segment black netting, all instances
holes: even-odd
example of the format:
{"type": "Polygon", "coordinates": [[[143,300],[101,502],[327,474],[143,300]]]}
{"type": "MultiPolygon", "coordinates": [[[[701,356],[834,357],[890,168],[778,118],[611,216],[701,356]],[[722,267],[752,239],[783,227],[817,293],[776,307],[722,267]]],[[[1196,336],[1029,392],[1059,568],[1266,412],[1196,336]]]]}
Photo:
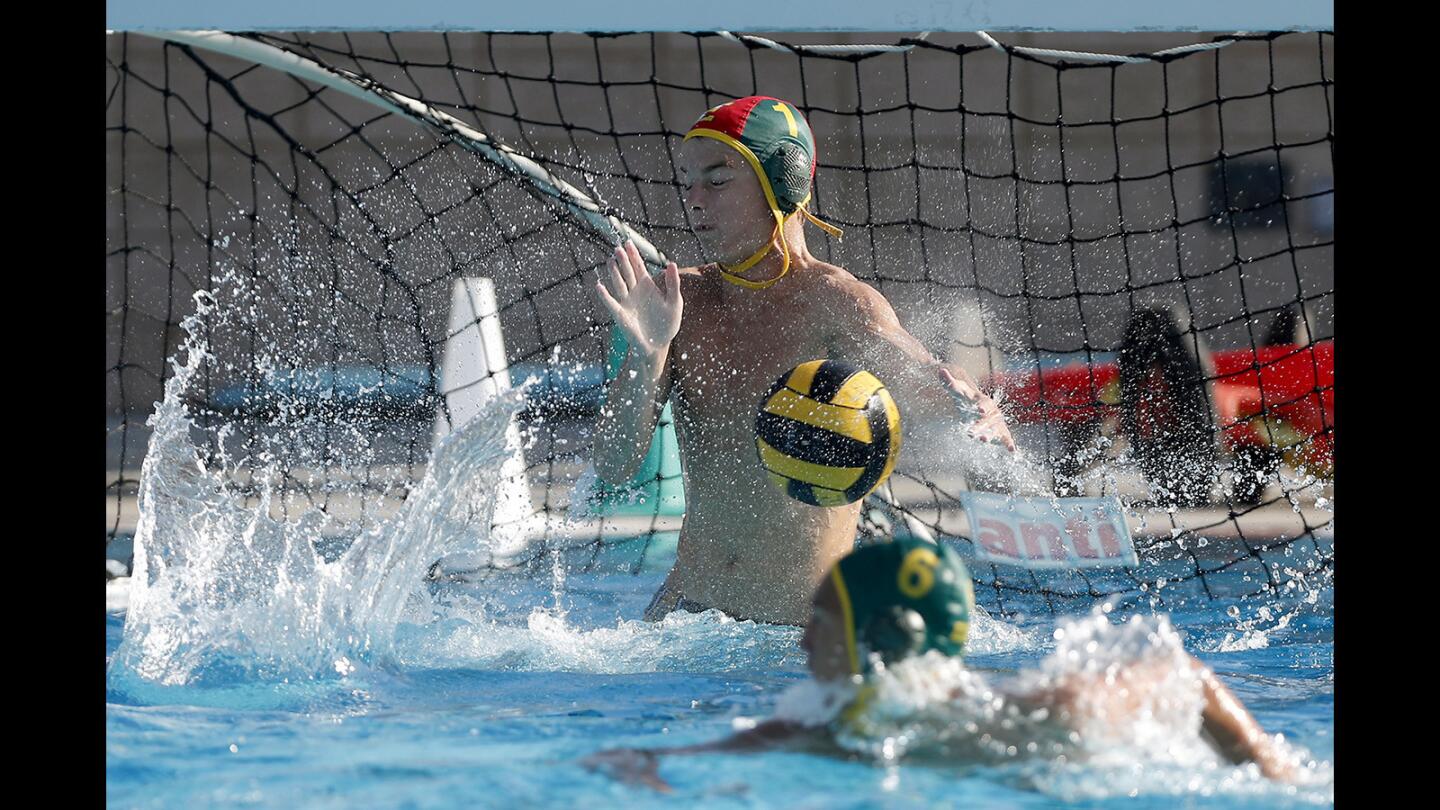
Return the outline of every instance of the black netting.
{"type": "MultiPolygon", "coordinates": [[[[1329,575],[1333,565],[1333,34],[1295,33],[1215,38],[1222,46],[1124,62],[1076,61],[964,43],[970,36],[899,41],[905,52],[786,51],[709,34],[313,34],[252,37],[445,113],[539,163],[681,262],[701,255],[687,222],[673,159],[682,134],[702,109],[754,92],[791,99],[809,118],[820,150],[813,211],[847,231],[843,243],[811,230],[813,252],[877,286],[921,342],[1000,389],[1018,439],[1061,494],[1115,494],[1133,510],[1140,568],[1044,572],[976,565],[979,598],[1004,612],[1019,595],[1057,611],[1110,594],[1254,594],[1329,575]]],[[[213,359],[191,401],[200,446],[279,479],[285,515],[320,509],[361,526],[402,500],[428,460],[437,408],[445,419],[454,393],[438,387],[454,279],[491,277],[512,373],[549,373],[522,416],[534,440],[524,455],[536,515],[563,515],[585,467],[608,335],[585,279],[607,254],[608,239],[528,180],[483,158],[464,138],[280,71],[149,36],[107,36],[107,544],[132,534],[147,416],[161,392],[196,290],[231,290],[232,314],[206,323],[213,359]]],[[[640,570],[678,521],[659,513],[634,516],[623,541],[594,533],[537,539],[524,563],[563,544],[582,565],[640,570]]],[[[976,482],[901,473],[892,487],[902,513],[967,547],[958,493],[976,482]]],[[[876,511],[861,526],[872,534],[901,528],[876,511]]]]}

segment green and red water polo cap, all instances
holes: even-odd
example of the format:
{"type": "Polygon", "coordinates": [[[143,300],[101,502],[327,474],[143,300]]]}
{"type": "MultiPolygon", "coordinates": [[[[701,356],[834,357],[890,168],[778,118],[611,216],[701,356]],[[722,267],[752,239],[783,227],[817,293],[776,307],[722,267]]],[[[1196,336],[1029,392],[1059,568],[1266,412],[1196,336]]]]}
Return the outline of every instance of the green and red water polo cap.
{"type": "Polygon", "coordinates": [[[812,132],[803,115],[790,103],[770,96],[750,96],[719,105],[709,110],[694,124],[684,138],[709,137],[728,144],[742,154],[759,176],[772,209],[789,215],[808,201],[816,167],[815,144],[812,132]]]}

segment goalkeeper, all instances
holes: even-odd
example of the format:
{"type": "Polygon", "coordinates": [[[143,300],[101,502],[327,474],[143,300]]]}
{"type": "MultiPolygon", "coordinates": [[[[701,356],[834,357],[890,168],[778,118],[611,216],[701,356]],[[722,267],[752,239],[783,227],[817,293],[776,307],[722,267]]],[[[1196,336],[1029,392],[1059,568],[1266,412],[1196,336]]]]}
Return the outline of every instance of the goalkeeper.
{"type": "Polygon", "coordinates": [[[870,371],[887,383],[913,432],[917,425],[965,423],[971,437],[1015,449],[1000,410],[959,367],[942,365],[900,323],[885,297],[841,268],[821,261],[808,251],[803,224],[806,219],[838,236],[839,231],[808,212],[816,163],[814,141],[808,124],[795,106],[775,98],[752,95],[708,110],[687,133],[677,159],[688,218],[709,263],[681,269],[672,262],[653,280],[633,243],[617,248],[594,291],[625,336],[629,353],[608,391],[595,434],[595,466],[599,479],[613,485],[629,481],[643,460],[664,403],[673,401],[687,504],[674,567],[644,615],[654,621],[677,609],[697,611],[715,607],[737,618],[798,625],[809,620],[810,596],[830,566],[853,548],[862,504],[816,508],[790,498],[771,485],[754,459],[754,410],[772,381],[799,363],[818,358],[842,359],[870,371]]]}

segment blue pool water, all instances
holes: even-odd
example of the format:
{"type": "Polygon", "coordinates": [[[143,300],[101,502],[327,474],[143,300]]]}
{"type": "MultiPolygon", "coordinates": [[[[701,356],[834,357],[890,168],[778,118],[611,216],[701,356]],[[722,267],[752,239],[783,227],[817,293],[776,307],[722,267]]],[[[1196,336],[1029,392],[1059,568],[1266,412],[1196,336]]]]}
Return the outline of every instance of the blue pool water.
{"type": "MultiPolygon", "coordinates": [[[[1194,730],[1153,722],[1141,736],[1062,761],[1023,753],[972,765],[938,754],[963,725],[929,723],[904,732],[914,744],[901,756],[878,760],[854,745],[831,753],[776,752],[665,758],[659,772],[675,789],[668,797],[586,769],[581,760],[606,747],[674,747],[721,738],[746,721],[775,715],[815,719],[798,629],[734,621],[715,613],[675,615],[653,625],[639,619],[663,574],[573,573],[557,558],[554,569],[502,574],[474,583],[425,583],[430,563],[454,551],[504,556],[502,539],[483,535],[507,446],[506,429],[523,400],[506,394],[439,445],[395,515],[379,520],[337,552],[315,552],[334,532],[333,517],[319,509],[276,518],[262,477],[248,496],[229,485],[240,462],[197,454],[185,405],[185,389],[207,355],[198,329],[191,333],[151,423],[153,431],[142,474],[129,607],[106,616],[106,789],[112,807],[573,807],[577,806],[892,807],[1286,807],[1333,803],[1333,610],[1328,579],[1266,599],[1225,596],[1254,593],[1253,569],[1238,565],[1207,575],[1203,594],[1164,603],[1183,645],[1216,670],[1271,734],[1283,734],[1305,765],[1303,784],[1286,787],[1196,753],[1194,730]]],[[[1109,654],[1140,638],[1170,638],[1153,611],[1144,594],[1121,601],[1111,614],[1093,613],[1060,636],[1047,602],[1012,594],[1003,620],[976,616],[966,664],[994,684],[1067,658],[1066,652],[1109,654]]],[[[1283,565],[1298,570],[1311,565],[1286,549],[1283,565]]],[[[343,425],[325,424],[326,439],[342,438],[343,425]]],[[[1064,610],[1085,617],[1087,604],[1064,610]]]]}
{"type": "MultiPolygon", "coordinates": [[[[731,622],[717,614],[677,615],[658,625],[636,621],[660,577],[571,574],[557,596],[553,582],[498,579],[482,584],[448,585],[436,592],[432,620],[398,627],[392,661],[357,664],[350,674],[270,680],[225,664],[196,671],[192,683],[165,687],[112,666],[107,693],[107,795],[113,807],[280,806],[288,807],[643,806],[680,802],[739,807],[1049,807],[1059,800],[1079,806],[1170,807],[1180,806],[1283,807],[1333,802],[1333,783],[1324,775],[1333,756],[1333,623],[1322,607],[1275,612],[1270,622],[1231,618],[1219,604],[1171,616],[1187,646],[1221,675],[1270,733],[1281,733],[1321,761],[1315,785],[1275,786],[1239,768],[1018,763],[969,767],[923,760],[886,766],[861,759],[801,753],[675,757],[663,760],[659,772],[676,790],[669,796],[622,784],[579,764],[586,755],[611,746],[661,747],[713,740],[731,732],[735,718],[771,716],[783,692],[806,679],[798,629],[731,622]]],[[[1036,665],[1054,645],[1048,615],[978,627],[969,663],[1002,681],[1015,670],[1036,665]]],[[[124,616],[107,615],[107,663],[114,657],[122,636],[124,616]]]]}

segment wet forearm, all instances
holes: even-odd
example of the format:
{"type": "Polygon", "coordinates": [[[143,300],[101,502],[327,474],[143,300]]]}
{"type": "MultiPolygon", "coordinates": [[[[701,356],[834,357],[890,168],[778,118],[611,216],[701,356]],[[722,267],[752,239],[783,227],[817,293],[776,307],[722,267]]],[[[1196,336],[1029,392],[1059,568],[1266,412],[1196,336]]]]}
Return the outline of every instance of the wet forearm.
{"type": "Polygon", "coordinates": [[[982,417],[985,404],[990,402],[965,371],[956,365],[934,361],[908,368],[896,388],[909,395],[896,399],[902,410],[902,417],[908,425],[926,431],[950,431],[957,427],[969,427],[982,417]],[[942,367],[967,386],[965,392],[976,399],[974,403],[958,400],[937,374],[942,367]]]}
{"type": "Polygon", "coordinates": [[[1205,705],[1202,715],[1202,728],[1218,751],[1236,765],[1254,761],[1268,778],[1289,779],[1292,770],[1271,739],[1237,697],[1207,667],[1192,659],[1203,684],[1205,705]]]}
{"type": "Polygon", "coordinates": [[[662,404],[658,401],[668,354],[668,347],[652,357],[640,357],[632,349],[614,380],[607,385],[606,399],[598,417],[594,445],[596,474],[601,480],[611,484],[620,484],[629,480],[637,470],[649,446],[662,404]]]}
{"type": "Polygon", "coordinates": [[[663,793],[670,793],[674,789],[658,774],[660,756],[686,755],[719,752],[754,752],[778,747],[804,739],[813,739],[816,734],[814,730],[783,720],[770,720],[726,738],[708,743],[672,748],[632,749],[609,749],[586,757],[582,762],[589,770],[607,770],[613,777],[630,784],[645,786],[663,793]]]}
{"type": "Polygon", "coordinates": [[[973,378],[959,365],[937,361],[926,369],[926,385],[924,389],[926,407],[931,419],[948,424],[958,423],[969,425],[983,416],[983,403],[990,403],[990,398],[981,392],[973,378]],[[974,398],[975,403],[960,403],[948,387],[938,382],[937,371],[942,368],[947,370],[959,381],[966,396],[974,398]]]}
{"type": "Polygon", "coordinates": [[[798,724],[782,720],[770,720],[761,723],[750,729],[738,732],[726,738],[708,743],[670,749],[655,749],[655,753],[674,754],[691,754],[711,752],[748,752],[778,747],[794,742],[813,730],[798,724]]]}

